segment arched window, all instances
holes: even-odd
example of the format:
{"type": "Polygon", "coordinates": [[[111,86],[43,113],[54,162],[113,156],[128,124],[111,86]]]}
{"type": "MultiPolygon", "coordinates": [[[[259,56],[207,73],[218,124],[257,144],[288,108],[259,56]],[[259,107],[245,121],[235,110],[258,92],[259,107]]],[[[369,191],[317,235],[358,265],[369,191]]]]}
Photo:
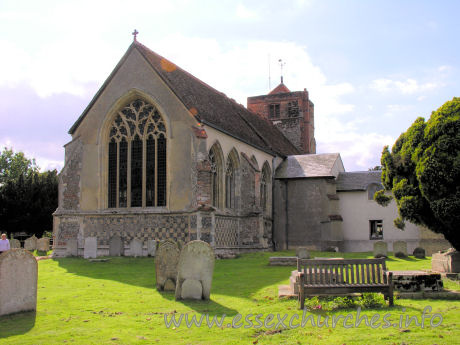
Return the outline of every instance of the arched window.
{"type": "Polygon", "coordinates": [[[268,197],[270,182],[270,169],[267,163],[265,163],[262,169],[261,177],[260,182],[260,205],[263,211],[266,211],[268,207],[268,197]]]}
{"type": "Polygon", "coordinates": [[[235,169],[233,161],[229,158],[227,162],[225,181],[226,182],[225,187],[226,185],[226,202],[225,204],[226,208],[235,208],[235,169]]]}
{"type": "Polygon", "coordinates": [[[124,107],[118,112],[111,126],[109,137],[108,158],[108,207],[110,208],[166,206],[166,127],[163,119],[155,107],[147,102],[137,99],[124,107]]]}
{"type": "Polygon", "coordinates": [[[217,142],[211,148],[209,152],[209,159],[211,167],[211,201],[212,206],[217,207],[221,206],[220,200],[222,188],[222,155],[220,147],[217,142]]]}

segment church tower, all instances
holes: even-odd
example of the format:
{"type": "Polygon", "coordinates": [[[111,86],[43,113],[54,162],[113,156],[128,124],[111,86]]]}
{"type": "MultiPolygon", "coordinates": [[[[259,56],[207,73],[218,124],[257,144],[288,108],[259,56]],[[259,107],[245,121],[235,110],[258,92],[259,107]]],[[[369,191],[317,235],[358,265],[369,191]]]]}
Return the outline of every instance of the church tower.
{"type": "Polygon", "coordinates": [[[267,119],[274,125],[299,149],[302,154],[311,154],[316,153],[316,144],[314,134],[314,105],[309,99],[308,90],[291,92],[284,84],[281,77],[281,83],[267,95],[248,97],[247,102],[247,108],[258,115],[267,119]]]}

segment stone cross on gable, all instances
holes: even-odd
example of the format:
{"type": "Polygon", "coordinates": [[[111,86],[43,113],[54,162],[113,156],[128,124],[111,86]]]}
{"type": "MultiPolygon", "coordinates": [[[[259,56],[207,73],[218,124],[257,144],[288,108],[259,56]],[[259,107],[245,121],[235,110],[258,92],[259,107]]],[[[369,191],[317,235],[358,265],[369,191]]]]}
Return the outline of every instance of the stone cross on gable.
{"type": "Polygon", "coordinates": [[[134,41],[137,41],[137,36],[139,32],[135,29],[132,34],[134,37],[134,41]]]}

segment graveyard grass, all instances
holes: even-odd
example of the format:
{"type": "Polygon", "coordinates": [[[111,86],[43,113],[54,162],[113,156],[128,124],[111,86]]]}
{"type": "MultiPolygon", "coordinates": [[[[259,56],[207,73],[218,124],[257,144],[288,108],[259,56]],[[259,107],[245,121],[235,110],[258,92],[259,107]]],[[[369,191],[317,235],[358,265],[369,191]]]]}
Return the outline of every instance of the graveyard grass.
{"type": "MultiPolygon", "coordinates": [[[[443,323],[437,328],[430,327],[428,318],[424,329],[412,325],[402,328],[372,329],[363,323],[357,328],[344,328],[340,323],[334,328],[329,323],[329,327],[312,327],[310,323],[296,329],[214,327],[210,328],[206,326],[187,328],[184,322],[180,327],[167,328],[164,323],[164,314],[178,316],[183,313],[200,318],[201,314],[217,315],[220,321],[222,314],[226,314],[225,325],[239,312],[244,317],[249,314],[263,314],[262,320],[270,313],[275,315],[274,324],[278,322],[275,314],[288,315],[286,321],[296,314],[302,319],[302,311],[297,310],[297,301],[293,299],[277,299],[278,284],[288,284],[288,278],[293,267],[268,267],[268,258],[275,253],[250,253],[233,260],[216,260],[210,301],[175,301],[173,293],[158,292],[155,287],[154,258],[112,258],[107,262],[89,262],[80,258],[69,258],[39,261],[38,294],[37,312],[21,313],[0,317],[0,344],[173,344],[394,344],[460,344],[460,300],[424,299],[420,300],[396,299],[394,307],[383,306],[363,310],[362,314],[370,316],[379,313],[382,317],[389,312],[391,322],[399,322],[400,316],[415,316],[420,320],[424,306],[432,306],[433,312],[443,315],[443,323]]],[[[430,267],[430,259],[400,258],[390,257],[387,262],[390,270],[426,269],[430,267]]],[[[351,315],[356,316],[356,307],[331,311],[318,310],[310,312],[316,316],[351,315]]],[[[343,256],[347,258],[371,258],[371,253],[316,253],[312,256],[343,256]]],[[[446,284],[449,289],[460,290],[460,284],[450,281],[446,284]]],[[[293,252],[282,252],[275,255],[293,255],[293,252]]]]}

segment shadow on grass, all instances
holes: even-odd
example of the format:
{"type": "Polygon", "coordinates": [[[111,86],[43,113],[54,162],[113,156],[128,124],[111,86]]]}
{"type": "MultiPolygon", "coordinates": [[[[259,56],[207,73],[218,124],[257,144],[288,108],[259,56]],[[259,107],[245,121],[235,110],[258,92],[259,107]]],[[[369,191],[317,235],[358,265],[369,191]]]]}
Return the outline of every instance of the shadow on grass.
{"type": "Polygon", "coordinates": [[[227,316],[235,316],[238,312],[237,310],[226,307],[221,304],[214,301],[211,293],[211,300],[179,300],[175,301],[175,295],[174,292],[160,292],[162,297],[170,301],[174,301],[177,303],[180,303],[184,305],[198,313],[202,314],[206,313],[210,315],[216,315],[216,314],[220,315],[224,314],[227,316]]]}
{"type": "Polygon", "coordinates": [[[29,312],[22,312],[9,315],[5,316],[0,316],[0,338],[6,338],[12,336],[24,334],[31,330],[34,327],[36,318],[36,311],[31,311],[29,312]]]}
{"type": "MultiPolygon", "coordinates": [[[[269,253],[252,253],[236,259],[222,260],[216,260],[213,278],[211,294],[216,294],[251,299],[254,293],[268,286],[278,284],[289,279],[290,273],[295,267],[277,267],[267,266],[269,253]]],[[[64,258],[54,259],[58,265],[70,273],[95,279],[113,280],[126,284],[147,288],[155,289],[155,271],[154,258],[146,257],[139,258],[123,257],[112,257],[106,262],[93,262],[80,258],[64,258]]]]}

